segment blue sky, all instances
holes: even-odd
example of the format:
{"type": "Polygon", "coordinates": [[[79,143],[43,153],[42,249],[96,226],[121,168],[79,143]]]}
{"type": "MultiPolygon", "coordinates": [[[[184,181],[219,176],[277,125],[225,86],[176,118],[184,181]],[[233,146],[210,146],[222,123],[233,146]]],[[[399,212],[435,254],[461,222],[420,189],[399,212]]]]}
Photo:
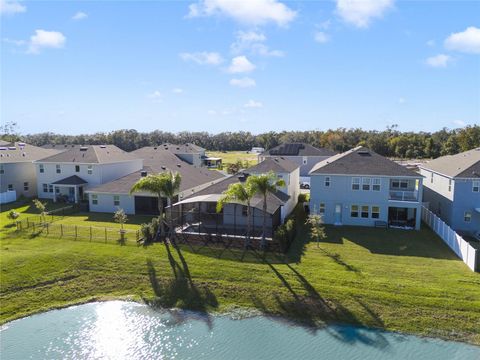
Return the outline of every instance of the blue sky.
{"type": "Polygon", "coordinates": [[[480,2],[436,1],[350,0],[300,2],[207,0],[178,2],[76,1],[1,1],[1,122],[16,121],[22,134],[49,131],[71,134],[134,128],[140,131],[207,131],[212,132],[245,130],[253,132],[361,127],[380,130],[391,124],[398,124],[400,130],[429,131],[480,123],[480,2]]]}

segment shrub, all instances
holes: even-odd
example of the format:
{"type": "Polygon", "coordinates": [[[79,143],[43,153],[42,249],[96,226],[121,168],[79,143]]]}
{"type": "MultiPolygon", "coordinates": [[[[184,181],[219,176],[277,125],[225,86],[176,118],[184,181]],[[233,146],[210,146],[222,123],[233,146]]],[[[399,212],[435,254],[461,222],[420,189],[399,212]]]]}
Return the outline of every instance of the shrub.
{"type": "Polygon", "coordinates": [[[288,219],[286,222],[278,227],[274,234],[274,239],[279,242],[282,251],[286,252],[294,240],[296,236],[296,223],[294,219],[288,219]]]}
{"type": "Polygon", "coordinates": [[[140,232],[141,232],[144,243],[150,243],[154,241],[158,230],[159,224],[158,220],[157,218],[153,218],[151,222],[142,224],[141,227],[140,232]]]}
{"type": "Polygon", "coordinates": [[[300,193],[298,196],[298,202],[301,203],[308,202],[309,200],[309,194],[304,193],[300,193]]]}
{"type": "Polygon", "coordinates": [[[7,216],[9,220],[15,221],[20,215],[19,213],[14,210],[11,210],[8,214],[7,216]]]}

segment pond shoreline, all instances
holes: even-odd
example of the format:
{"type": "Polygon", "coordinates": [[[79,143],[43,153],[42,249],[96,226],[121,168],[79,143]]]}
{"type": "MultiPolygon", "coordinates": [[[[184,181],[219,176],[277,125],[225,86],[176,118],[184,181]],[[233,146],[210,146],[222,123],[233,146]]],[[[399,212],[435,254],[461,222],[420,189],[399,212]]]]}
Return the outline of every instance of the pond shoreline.
{"type": "Polygon", "coordinates": [[[424,339],[441,340],[447,342],[451,342],[462,343],[479,347],[480,350],[480,343],[473,342],[462,340],[459,337],[442,335],[433,335],[404,332],[378,327],[371,327],[350,323],[328,322],[318,322],[316,326],[312,326],[308,324],[300,318],[295,318],[277,314],[264,312],[256,308],[250,308],[238,306],[229,306],[223,311],[209,311],[205,312],[186,308],[167,308],[156,305],[149,304],[150,299],[138,299],[138,297],[128,296],[109,296],[89,299],[84,301],[72,302],[64,305],[48,307],[48,308],[33,312],[25,316],[18,317],[5,322],[0,322],[0,332],[11,323],[36,315],[56,310],[60,310],[72,307],[93,303],[100,303],[112,301],[117,301],[130,302],[148,306],[153,309],[163,312],[169,312],[182,311],[200,314],[207,316],[223,316],[231,318],[233,320],[241,320],[256,317],[264,317],[270,320],[281,322],[289,326],[306,328],[314,330],[320,330],[329,326],[337,326],[354,327],[360,329],[372,330],[404,336],[413,336],[424,339]]]}

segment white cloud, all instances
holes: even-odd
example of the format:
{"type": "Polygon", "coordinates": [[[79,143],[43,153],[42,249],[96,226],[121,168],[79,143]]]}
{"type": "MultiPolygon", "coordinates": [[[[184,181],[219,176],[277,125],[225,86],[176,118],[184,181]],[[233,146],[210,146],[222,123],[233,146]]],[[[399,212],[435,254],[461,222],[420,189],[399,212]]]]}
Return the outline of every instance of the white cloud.
{"type": "Polygon", "coordinates": [[[448,55],[442,54],[438,54],[438,55],[430,57],[425,60],[425,62],[428,66],[436,68],[444,68],[448,66],[448,65],[452,60],[452,58],[448,55]]]}
{"type": "Polygon", "coordinates": [[[324,32],[318,31],[314,33],[314,40],[319,43],[326,43],[330,41],[330,36],[324,32]]]}
{"type": "Polygon", "coordinates": [[[336,12],[346,22],[360,28],[367,28],[373,19],[382,17],[386,11],[393,7],[394,0],[337,0],[336,12]]]}
{"type": "Polygon", "coordinates": [[[151,93],[147,95],[147,97],[153,100],[158,101],[162,99],[162,95],[160,91],[158,90],[156,90],[151,93]]]}
{"type": "Polygon", "coordinates": [[[29,47],[27,52],[30,53],[35,53],[33,54],[39,53],[42,48],[63,48],[66,41],[66,37],[60,32],[54,31],[48,31],[40,29],[35,30],[35,34],[30,37],[29,47]]]}
{"type": "Polygon", "coordinates": [[[76,21],[85,19],[89,16],[85,13],[80,11],[76,13],[72,18],[74,20],[78,20],[76,21]]]}
{"type": "Polygon", "coordinates": [[[261,108],[263,107],[263,103],[259,102],[260,101],[255,101],[250,99],[247,103],[244,104],[244,107],[247,108],[261,108]]]}
{"type": "Polygon", "coordinates": [[[250,62],[246,56],[238,56],[234,58],[233,58],[229,67],[228,68],[228,72],[233,73],[245,73],[253,71],[256,68],[254,64],[250,62]]]}
{"type": "Polygon", "coordinates": [[[180,56],[184,61],[192,61],[198,64],[203,65],[218,65],[222,63],[223,59],[219,53],[213,52],[197,52],[193,53],[181,53],[180,56]]]}
{"type": "Polygon", "coordinates": [[[236,41],[230,46],[232,54],[237,54],[248,51],[253,54],[256,54],[262,56],[276,57],[280,57],[284,56],[284,52],[277,50],[272,50],[266,45],[264,43],[267,39],[263,33],[252,31],[245,32],[243,31],[238,31],[236,34],[236,41]]]}
{"type": "Polygon", "coordinates": [[[3,42],[11,44],[18,46],[22,46],[26,44],[27,42],[24,40],[18,40],[6,38],[2,38],[3,42]]]}
{"type": "Polygon", "coordinates": [[[402,97],[401,96],[398,100],[399,105],[400,104],[402,104],[406,103],[406,99],[402,97]]]}
{"type": "Polygon", "coordinates": [[[465,31],[457,33],[453,33],[449,36],[447,38],[444,43],[445,47],[449,50],[453,50],[468,53],[480,53],[480,29],[472,26],[466,29],[465,31]]]}
{"type": "Polygon", "coordinates": [[[262,25],[271,22],[275,23],[280,26],[286,26],[295,18],[296,12],[292,10],[284,4],[274,0],[237,1],[227,0],[199,0],[198,2],[190,5],[187,17],[191,18],[203,16],[223,15],[234,19],[239,22],[254,25],[262,25]]]}
{"type": "Polygon", "coordinates": [[[435,40],[431,39],[433,40],[428,40],[426,43],[426,45],[430,47],[434,47],[435,45],[435,40]]]}
{"type": "Polygon", "coordinates": [[[212,116],[217,114],[218,113],[214,110],[208,110],[207,114],[208,113],[209,115],[213,115],[212,116]]]}
{"type": "Polygon", "coordinates": [[[466,122],[465,122],[461,120],[454,120],[453,123],[458,126],[461,127],[465,127],[467,125],[466,122]]]}
{"type": "Polygon", "coordinates": [[[229,84],[236,87],[245,88],[257,86],[255,80],[247,77],[243,77],[245,78],[234,78],[230,80],[229,84]]]}
{"type": "Polygon", "coordinates": [[[176,94],[180,94],[184,92],[184,90],[180,88],[174,88],[173,87],[172,92],[176,94]]]}
{"type": "Polygon", "coordinates": [[[7,0],[0,0],[0,14],[11,15],[18,13],[22,13],[26,11],[26,6],[25,6],[21,4],[17,1],[7,0]]]}

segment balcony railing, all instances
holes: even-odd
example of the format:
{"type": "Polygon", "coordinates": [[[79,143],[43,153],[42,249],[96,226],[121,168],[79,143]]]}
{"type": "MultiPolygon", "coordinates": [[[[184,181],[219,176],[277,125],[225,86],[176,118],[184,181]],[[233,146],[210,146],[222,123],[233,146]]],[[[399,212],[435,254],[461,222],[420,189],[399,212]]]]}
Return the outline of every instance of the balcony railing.
{"type": "Polygon", "coordinates": [[[418,201],[418,190],[410,191],[406,191],[390,190],[389,194],[389,198],[390,200],[401,201],[418,201]]]}

